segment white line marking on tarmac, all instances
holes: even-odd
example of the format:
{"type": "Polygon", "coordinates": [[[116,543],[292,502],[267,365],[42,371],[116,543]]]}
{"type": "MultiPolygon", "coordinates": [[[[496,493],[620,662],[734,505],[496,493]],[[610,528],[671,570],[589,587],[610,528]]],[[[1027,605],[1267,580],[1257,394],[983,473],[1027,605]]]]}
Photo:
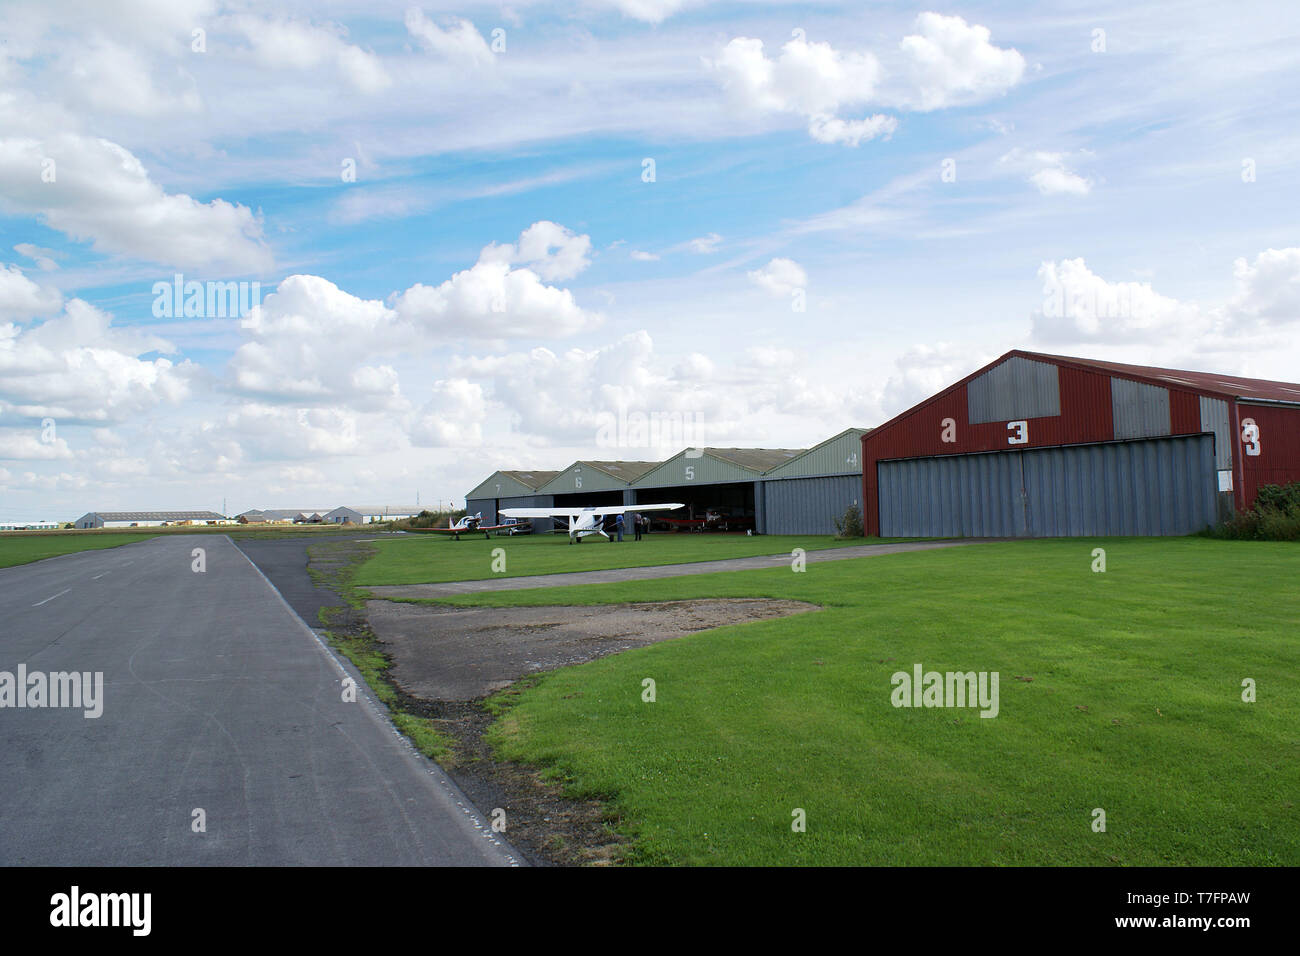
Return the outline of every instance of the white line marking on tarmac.
{"type": "Polygon", "coordinates": [[[110,571],[106,571],[92,577],[92,580],[96,580],[102,577],[111,572],[110,571]]]}
{"type": "Polygon", "coordinates": [[[48,602],[69,592],[71,588],[63,590],[52,596],[32,605],[33,607],[40,606],[48,602]]]}

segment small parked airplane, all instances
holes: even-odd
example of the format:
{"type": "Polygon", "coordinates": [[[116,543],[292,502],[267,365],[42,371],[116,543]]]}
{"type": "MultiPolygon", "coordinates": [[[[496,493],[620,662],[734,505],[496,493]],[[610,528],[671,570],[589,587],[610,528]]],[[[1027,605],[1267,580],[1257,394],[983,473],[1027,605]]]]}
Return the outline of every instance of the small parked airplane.
{"type": "Polygon", "coordinates": [[[482,515],[480,511],[477,515],[466,515],[453,523],[449,521],[449,526],[445,528],[438,528],[420,529],[439,534],[450,535],[457,541],[461,533],[473,533],[482,532],[487,540],[491,538],[490,532],[506,530],[513,534],[520,529],[517,522],[486,526],[482,525],[482,515]]]}
{"type": "Polygon", "coordinates": [[[595,507],[543,508],[509,508],[500,510],[500,516],[519,518],[539,518],[546,517],[567,519],[568,529],[553,529],[557,532],[567,532],[570,543],[579,542],[586,536],[600,535],[612,541],[603,529],[603,520],[605,516],[619,513],[673,510],[686,506],[680,503],[617,505],[595,507]]]}

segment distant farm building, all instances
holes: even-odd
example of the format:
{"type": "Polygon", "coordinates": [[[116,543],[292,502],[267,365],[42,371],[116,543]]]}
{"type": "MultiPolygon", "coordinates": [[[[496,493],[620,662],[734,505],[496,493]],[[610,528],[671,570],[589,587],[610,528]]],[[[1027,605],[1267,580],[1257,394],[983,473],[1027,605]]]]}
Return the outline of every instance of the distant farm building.
{"type": "Polygon", "coordinates": [[[201,525],[231,524],[231,519],[211,511],[176,511],[106,512],[88,512],[73,523],[77,529],[201,525]]]}
{"type": "Polygon", "coordinates": [[[326,513],[322,518],[326,523],[345,524],[366,524],[407,519],[420,515],[421,509],[417,506],[341,506],[326,513]]]}

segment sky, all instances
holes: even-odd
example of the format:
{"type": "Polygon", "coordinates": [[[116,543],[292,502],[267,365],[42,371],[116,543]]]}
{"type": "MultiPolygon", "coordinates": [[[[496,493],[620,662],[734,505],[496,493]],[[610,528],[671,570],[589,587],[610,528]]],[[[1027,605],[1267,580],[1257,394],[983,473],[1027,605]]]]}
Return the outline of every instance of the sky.
{"type": "Polygon", "coordinates": [[[495,469],[562,469],[576,459],[662,460],[688,445],[805,448],[852,426],[874,427],[1011,349],[1300,381],[1300,6],[1290,2],[818,3],[598,0],[556,3],[220,2],[216,0],[3,0],[0,21],[0,521],[72,520],[86,511],[283,508],[456,502],[495,469]]]}

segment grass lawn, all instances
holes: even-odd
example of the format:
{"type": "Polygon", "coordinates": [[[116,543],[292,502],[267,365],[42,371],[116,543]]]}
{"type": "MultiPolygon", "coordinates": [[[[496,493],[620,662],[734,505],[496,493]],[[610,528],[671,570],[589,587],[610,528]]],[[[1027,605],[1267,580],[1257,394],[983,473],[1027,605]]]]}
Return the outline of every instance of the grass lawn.
{"type": "Polygon", "coordinates": [[[0,535],[0,567],[9,567],[69,553],[93,549],[110,548],[143,540],[155,536],[131,532],[118,534],[104,533],[61,533],[39,532],[28,534],[0,535]]]}
{"type": "Polygon", "coordinates": [[[633,835],[632,862],[727,864],[1300,865],[1300,697],[1294,692],[1300,669],[1300,551],[1295,544],[1188,539],[1030,540],[813,565],[800,575],[784,569],[459,597],[455,604],[552,604],[756,595],[814,601],[826,609],[808,615],[718,629],[529,678],[491,701],[501,714],[489,737],[506,758],[542,766],[573,793],[609,800],[633,835]],[[928,670],[999,672],[1000,714],[983,720],[975,709],[894,708],[890,675],[918,663],[928,670]],[[1095,546],[1106,548],[1107,572],[1090,571],[1095,546]],[[1257,681],[1258,702],[1242,702],[1244,678],[1257,681]],[[794,810],[806,811],[807,832],[791,832],[794,810]],[[656,681],[656,702],[642,702],[644,678],[656,681]],[[1106,811],[1106,832],[1092,830],[1095,807],[1106,811]]]}
{"type": "Polygon", "coordinates": [[[494,578],[492,550],[505,548],[508,576],[520,576],[682,563],[791,552],[795,547],[812,550],[851,545],[876,544],[896,539],[860,538],[840,541],[828,536],[752,536],[724,534],[653,533],[636,543],[628,533],[621,544],[590,537],[584,544],[569,544],[567,536],[551,534],[491,537],[468,535],[457,541],[446,536],[427,534],[377,541],[378,556],[360,568],[352,584],[359,586],[397,585],[494,578]]]}

